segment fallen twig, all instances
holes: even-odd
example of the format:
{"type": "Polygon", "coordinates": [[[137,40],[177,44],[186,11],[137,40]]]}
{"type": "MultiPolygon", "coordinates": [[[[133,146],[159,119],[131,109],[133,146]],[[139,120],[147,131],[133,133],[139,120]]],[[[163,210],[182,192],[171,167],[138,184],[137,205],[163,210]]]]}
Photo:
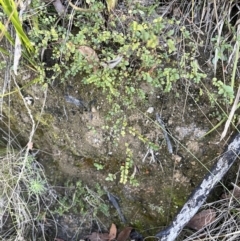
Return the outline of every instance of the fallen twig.
{"type": "Polygon", "coordinates": [[[208,195],[213,188],[223,177],[230,168],[237,158],[240,153],[240,134],[237,134],[229,145],[227,149],[223,154],[205,177],[201,183],[194,191],[173,221],[171,225],[165,229],[159,232],[156,236],[159,240],[164,241],[174,241],[184,227],[197,212],[205,201],[208,195]]]}

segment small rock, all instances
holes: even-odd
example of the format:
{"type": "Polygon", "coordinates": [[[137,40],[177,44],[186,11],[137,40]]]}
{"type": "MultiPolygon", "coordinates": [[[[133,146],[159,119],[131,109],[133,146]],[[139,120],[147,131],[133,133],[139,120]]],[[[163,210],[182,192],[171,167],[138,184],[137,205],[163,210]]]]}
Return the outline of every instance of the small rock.
{"type": "Polygon", "coordinates": [[[173,123],[173,119],[171,117],[168,121],[168,126],[171,126],[173,123]]]}
{"type": "Polygon", "coordinates": [[[178,155],[174,155],[173,153],[172,158],[175,162],[180,163],[182,159],[182,157],[178,155]]]}
{"type": "Polygon", "coordinates": [[[153,114],[154,108],[153,107],[149,107],[147,111],[146,112],[151,114],[152,112],[153,114]]]}
{"type": "Polygon", "coordinates": [[[96,113],[94,112],[98,112],[97,111],[95,107],[92,107],[91,110],[91,112],[96,113]]]}

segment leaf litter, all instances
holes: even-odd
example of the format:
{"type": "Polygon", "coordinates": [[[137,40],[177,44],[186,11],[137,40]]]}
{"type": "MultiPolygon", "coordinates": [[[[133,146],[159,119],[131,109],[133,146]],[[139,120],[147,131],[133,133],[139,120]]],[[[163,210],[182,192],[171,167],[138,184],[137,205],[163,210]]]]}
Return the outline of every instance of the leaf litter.
{"type": "Polygon", "coordinates": [[[117,235],[117,229],[115,224],[113,223],[112,223],[109,233],[105,233],[93,232],[89,235],[85,237],[92,241],[110,241],[114,240],[121,241],[125,241],[129,238],[137,240],[142,241],[143,239],[142,235],[137,232],[131,227],[126,227],[117,235]],[[131,235],[132,234],[134,235],[131,235]]]}

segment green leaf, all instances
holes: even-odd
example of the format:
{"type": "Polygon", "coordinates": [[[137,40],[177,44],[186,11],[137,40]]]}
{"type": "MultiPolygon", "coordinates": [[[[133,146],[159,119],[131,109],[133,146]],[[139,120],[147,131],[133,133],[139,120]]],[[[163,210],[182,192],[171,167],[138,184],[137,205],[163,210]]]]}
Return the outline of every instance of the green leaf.
{"type": "Polygon", "coordinates": [[[175,43],[172,39],[168,39],[167,42],[167,44],[169,48],[168,52],[171,53],[176,51],[175,43]]]}
{"type": "Polygon", "coordinates": [[[105,167],[101,164],[99,163],[94,163],[94,166],[98,169],[96,170],[101,170],[105,167]]]}
{"type": "Polygon", "coordinates": [[[5,13],[10,19],[22,43],[29,52],[33,52],[33,48],[32,44],[22,28],[22,24],[19,18],[15,2],[12,0],[0,0],[0,4],[2,5],[3,10],[5,13]]]}
{"type": "Polygon", "coordinates": [[[107,176],[105,180],[108,181],[115,181],[113,180],[117,178],[116,177],[115,174],[108,173],[108,178],[107,176]]]}
{"type": "Polygon", "coordinates": [[[234,91],[232,87],[227,85],[223,84],[222,89],[220,89],[219,93],[222,94],[226,93],[225,94],[226,96],[230,98],[234,98],[234,91]]]}
{"type": "Polygon", "coordinates": [[[1,52],[6,55],[10,55],[9,54],[6,50],[1,47],[0,48],[0,52],[1,52]]]}
{"type": "Polygon", "coordinates": [[[174,30],[173,29],[169,31],[168,30],[167,35],[168,37],[172,36],[174,34],[174,30]]]}
{"type": "Polygon", "coordinates": [[[14,41],[10,34],[9,33],[4,25],[0,22],[0,25],[1,35],[5,35],[5,36],[9,42],[13,45],[14,45],[14,41]]]}
{"type": "Polygon", "coordinates": [[[156,48],[157,45],[158,47],[159,42],[157,36],[156,35],[152,35],[150,39],[150,40],[147,41],[147,47],[150,48],[156,48]]]}

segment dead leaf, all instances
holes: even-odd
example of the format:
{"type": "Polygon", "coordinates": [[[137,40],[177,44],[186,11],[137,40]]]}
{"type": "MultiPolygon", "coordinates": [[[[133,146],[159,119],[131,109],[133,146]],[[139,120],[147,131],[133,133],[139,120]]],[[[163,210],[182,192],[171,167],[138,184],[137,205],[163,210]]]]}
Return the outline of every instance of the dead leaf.
{"type": "Polygon", "coordinates": [[[195,230],[199,230],[201,229],[207,225],[212,222],[216,219],[216,213],[214,209],[206,209],[208,210],[203,210],[195,215],[189,222],[187,225],[188,227],[193,229],[195,230]]]}
{"type": "Polygon", "coordinates": [[[87,238],[91,240],[92,241],[105,241],[109,240],[109,234],[107,233],[103,233],[93,232],[92,234],[87,236],[87,238]]]}
{"type": "Polygon", "coordinates": [[[97,53],[91,48],[87,46],[80,46],[78,49],[81,54],[86,58],[89,63],[92,63],[94,61],[98,62],[99,60],[97,53]]]}
{"type": "Polygon", "coordinates": [[[113,222],[112,224],[109,232],[109,241],[110,241],[116,238],[117,230],[116,226],[113,222]]]}
{"type": "Polygon", "coordinates": [[[240,187],[237,185],[233,183],[231,183],[234,187],[234,189],[232,190],[230,190],[230,192],[222,194],[221,197],[223,199],[227,199],[228,197],[228,199],[232,197],[233,198],[240,198],[240,187]]]}
{"type": "Polygon", "coordinates": [[[128,239],[131,232],[133,228],[131,227],[125,227],[119,234],[117,238],[117,241],[126,241],[128,239]]]}

